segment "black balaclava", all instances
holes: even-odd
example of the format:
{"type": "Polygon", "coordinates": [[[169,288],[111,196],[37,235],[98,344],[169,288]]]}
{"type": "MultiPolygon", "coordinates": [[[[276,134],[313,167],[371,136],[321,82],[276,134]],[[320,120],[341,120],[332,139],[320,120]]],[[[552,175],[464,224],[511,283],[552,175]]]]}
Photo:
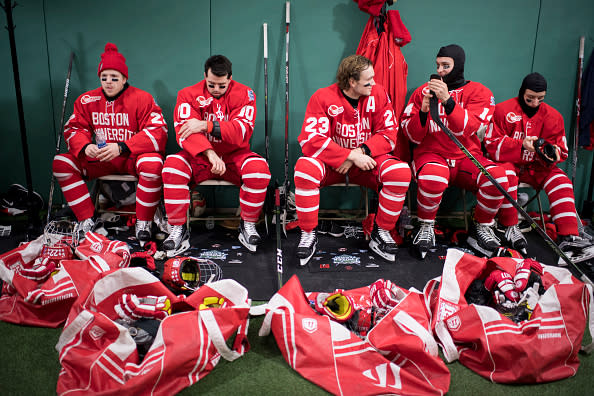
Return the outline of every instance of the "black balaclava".
{"type": "Polygon", "coordinates": [[[447,46],[441,47],[436,57],[451,57],[454,61],[454,66],[450,73],[449,73],[443,77],[443,81],[447,84],[449,90],[455,89],[465,85],[467,81],[465,80],[464,75],[465,52],[461,47],[455,44],[451,44],[447,46]]]}
{"type": "Polygon", "coordinates": [[[547,83],[545,78],[541,74],[534,72],[526,76],[523,81],[519,91],[518,98],[519,103],[524,113],[530,118],[534,116],[537,112],[540,106],[534,107],[534,108],[527,105],[524,100],[524,95],[526,90],[529,89],[535,92],[541,92],[546,91],[547,87],[547,83]]]}

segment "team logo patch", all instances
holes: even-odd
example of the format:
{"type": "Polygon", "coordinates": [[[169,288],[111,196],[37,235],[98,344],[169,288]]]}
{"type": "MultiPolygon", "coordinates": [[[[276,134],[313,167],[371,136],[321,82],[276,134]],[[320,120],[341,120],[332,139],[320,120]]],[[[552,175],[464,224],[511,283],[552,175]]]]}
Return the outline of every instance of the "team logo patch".
{"type": "Polygon", "coordinates": [[[213,100],[213,98],[211,97],[207,99],[206,98],[202,96],[198,96],[195,100],[199,103],[200,107],[205,107],[211,104],[213,100]]]}
{"type": "Polygon", "coordinates": [[[83,104],[87,104],[92,102],[97,101],[101,99],[101,96],[97,96],[85,95],[82,97],[81,98],[81,103],[83,104]]]}
{"type": "Polygon", "coordinates": [[[225,260],[227,256],[227,254],[223,252],[215,250],[208,250],[200,253],[200,258],[209,259],[216,259],[225,260]]]}
{"type": "Polygon", "coordinates": [[[98,340],[107,332],[98,326],[96,325],[94,326],[93,326],[89,332],[89,334],[94,340],[98,340]]]}
{"type": "Polygon", "coordinates": [[[460,329],[461,323],[460,319],[458,315],[456,315],[447,319],[446,323],[448,327],[451,331],[456,331],[460,329]]]}
{"type": "Polygon", "coordinates": [[[520,115],[516,115],[516,114],[512,112],[508,112],[506,116],[506,121],[509,123],[513,123],[518,122],[522,120],[522,116],[520,115]]]}
{"type": "Polygon", "coordinates": [[[303,318],[302,321],[302,328],[307,332],[311,334],[317,331],[317,320],[313,318],[303,318]]]}
{"type": "Polygon", "coordinates": [[[423,88],[422,91],[423,96],[428,95],[430,92],[429,88],[427,87],[429,86],[427,86],[423,88]]]}
{"type": "Polygon", "coordinates": [[[351,255],[343,254],[332,258],[334,264],[337,265],[360,265],[360,258],[351,255]]]}
{"type": "Polygon", "coordinates": [[[496,105],[495,101],[494,96],[491,96],[490,101],[491,106],[495,106],[496,105]]]}
{"type": "Polygon", "coordinates": [[[247,92],[249,100],[252,101],[256,100],[255,99],[255,95],[253,91],[254,90],[249,89],[247,92]]]}
{"type": "Polygon", "coordinates": [[[328,109],[328,112],[330,116],[335,117],[342,113],[344,111],[344,107],[335,105],[330,105],[328,109]]]}
{"type": "Polygon", "coordinates": [[[100,242],[95,242],[91,244],[90,249],[95,252],[99,253],[101,252],[103,248],[103,244],[100,242]]]}
{"type": "Polygon", "coordinates": [[[460,308],[455,304],[453,304],[443,300],[440,300],[438,308],[437,320],[443,320],[457,312],[460,308]]]}

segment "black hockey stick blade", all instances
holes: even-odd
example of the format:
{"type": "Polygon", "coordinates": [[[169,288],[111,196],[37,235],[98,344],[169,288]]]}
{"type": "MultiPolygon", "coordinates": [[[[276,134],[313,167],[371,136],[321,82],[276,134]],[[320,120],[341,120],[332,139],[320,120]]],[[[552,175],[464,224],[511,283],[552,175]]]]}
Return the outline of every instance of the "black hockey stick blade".
{"type": "Polygon", "coordinates": [[[591,279],[587,277],[585,273],[573,262],[570,259],[548,235],[521,206],[516,200],[512,198],[509,194],[496,180],[487,170],[468,150],[457,138],[449,128],[443,124],[439,117],[438,106],[438,100],[434,93],[430,100],[430,114],[432,119],[444,132],[487,178],[517,210],[521,216],[530,221],[530,225],[545,241],[553,251],[580,274],[580,279],[585,283],[594,284],[591,279]]]}

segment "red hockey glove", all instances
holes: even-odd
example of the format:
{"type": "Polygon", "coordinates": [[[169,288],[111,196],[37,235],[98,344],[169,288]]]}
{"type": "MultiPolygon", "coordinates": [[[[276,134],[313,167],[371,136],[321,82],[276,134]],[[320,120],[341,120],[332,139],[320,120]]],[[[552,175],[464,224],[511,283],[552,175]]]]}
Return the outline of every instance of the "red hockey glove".
{"type": "Polygon", "coordinates": [[[123,294],[114,308],[117,314],[124,320],[128,322],[132,322],[142,318],[156,319],[161,320],[168,316],[171,312],[171,301],[165,296],[148,296],[140,298],[133,294],[123,294]]]}
{"type": "Polygon", "coordinates": [[[519,298],[519,295],[515,288],[511,275],[506,272],[499,270],[493,270],[485,280],[485,288],[490,291],[494,294],[498,291],[502,292],[509,301],[517,302],[519,298]]]}
{"type": "Polygon", "coordinates": [[[538,262],[532,259],[526,259],[516,265],[516,273],[514,277],[514,281],[517,292],[522,292],[526,287],[532,270],[540,275],[543,273],[542,265],[538,262]]]}
{"type": "Polygon", "coordinates": [[[404,296],[400,290],[389,280],[379,279],[371,285],[370,290],[370,294],[371,300],[374,305],[379,308],[386,309],[392,309],[401,301],[404,296]]]}
{"type": "Polygon", "coordinates": [[[149,270],[152,271],[156,270],[155,260],[149,251],[142,251],[140,252],[135,252],[131,254],[130,263],[130,267],[145,267],[149,270]]]}
{"type": "Polygon", "coordinates": [[[22,276],[24,277],[41,283],[47,279],[56,268],[56,262],[52,259],[46,257],[36,259],[32,267],[30,268],[25,268],[21,267],[19,271],[22,276]]]}
{"type": "Polygon", "coordinates": [[[333,293],[319,293],[315,303],[315,310],[321,314],[329,316],[332,319],[342,323],[348,320],[352,317],[354,312],[353,305],[353,301],[351,297],[342,294],[338,291],[333,293]]]}

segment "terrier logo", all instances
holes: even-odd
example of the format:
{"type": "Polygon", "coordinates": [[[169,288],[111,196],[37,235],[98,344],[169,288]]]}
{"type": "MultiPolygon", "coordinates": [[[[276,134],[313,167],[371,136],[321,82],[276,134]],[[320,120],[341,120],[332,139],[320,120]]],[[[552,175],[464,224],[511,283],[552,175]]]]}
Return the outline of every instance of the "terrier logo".
{"type": "Polygon", "coordinates": [[[84,95],[81,99],[81,104],[87,104],[92,102],[97,101],[101,99],[101,96],[96,96],[84,95]]]}
{"type": "Polygon", "coordinates": [[[344,107],[335,105],[330,105],[328,109],[328,114],[329,112],[330,116],[335,117],[342,113],[344,111],[344,107]]]}
{"type": "Polygon", "coordinates": [[[201,107],[205,107],[209,105],[213,100],[213,98],[211,97],[207,99],[206,98],[202,96],[198,96],[196,99],[201,107]]]}
{"type": "Polygon", "coordinates": [[[516,114],[512,112],[508,112],[506,116],[506,121],[509,123],[513,123],[518,122],[522,120],[522,116],[520,115],[516,115],[516,114]]]}

